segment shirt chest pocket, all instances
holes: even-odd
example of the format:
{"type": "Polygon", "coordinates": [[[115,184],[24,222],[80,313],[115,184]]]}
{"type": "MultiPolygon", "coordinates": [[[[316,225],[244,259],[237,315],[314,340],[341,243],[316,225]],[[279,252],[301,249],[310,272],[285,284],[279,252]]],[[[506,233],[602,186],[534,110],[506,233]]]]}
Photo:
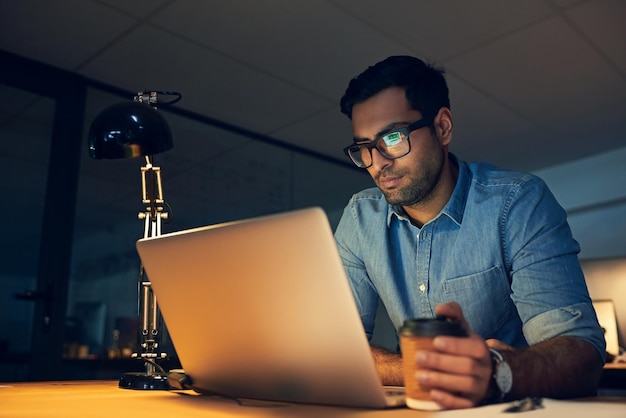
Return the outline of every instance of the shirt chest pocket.
{"type": "Polygon", "coordinates": [[[510,296],[511,292],[508,279],[502,267],[498,265],[486,270],[468,275],[447,279],[442,282],[443,293],[446,300],[441,302],[455,301],[459,303],[472,330],[486,338],[495,334],[498,329],[509,320],[511,315],[516,315],[514,305],[510,296]]]}

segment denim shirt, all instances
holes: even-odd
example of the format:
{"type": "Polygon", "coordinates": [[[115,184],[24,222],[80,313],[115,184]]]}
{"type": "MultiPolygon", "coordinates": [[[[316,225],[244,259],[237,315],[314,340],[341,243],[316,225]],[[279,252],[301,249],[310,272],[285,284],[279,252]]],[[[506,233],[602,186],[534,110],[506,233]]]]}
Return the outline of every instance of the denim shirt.
{"type": "Polygon", "coordinates": [[[572,236],[564,211],[542,180],[533,175],[499,169],[484,163],[466,163],[451,156],[452,161],[459,166],[458,180],[450,200],[438,215],[419,229],[409,221],[402,208],[389,205],[378,188],[367,189],[351,197],[334,234],[349,279],[367,336],[371,338],[379,298],[384,305],[397,330],[407,318],[433,317],[436,304],[452,301],[459,302],[472,330],[485,339],[496,338],[515,347],[527,346],[558,336],[578,336],[592,343],[604,359],[606,343],[592,306],[578,257],[579,246],[572,236]]]}

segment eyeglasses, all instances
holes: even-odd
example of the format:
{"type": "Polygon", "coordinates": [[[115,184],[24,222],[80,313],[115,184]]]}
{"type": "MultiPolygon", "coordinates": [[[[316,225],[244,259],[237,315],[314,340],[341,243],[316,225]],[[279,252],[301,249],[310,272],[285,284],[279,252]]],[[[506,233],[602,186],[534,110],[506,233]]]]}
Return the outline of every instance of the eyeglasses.
{"type": "Polygon", "coordinates": [[[421,119],[403,128],[396,128],[379,136],[372,141],[365,143],[356,143],[344,148],[344,152],[358,168],[368,168],[373,164],[372,149],[376,148],[381,155],[388,159],[396,159],[407,155],[411,149],[410,140],[409,136],[412,131],[428,126],[432,123],[430,119],[421,119]]]}

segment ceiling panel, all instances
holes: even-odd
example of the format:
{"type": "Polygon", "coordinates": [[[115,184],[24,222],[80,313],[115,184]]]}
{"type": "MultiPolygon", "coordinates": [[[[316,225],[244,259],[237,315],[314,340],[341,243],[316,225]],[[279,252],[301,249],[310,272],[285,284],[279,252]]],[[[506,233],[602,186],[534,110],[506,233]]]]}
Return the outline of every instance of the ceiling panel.
{"type": "Polygon", "coordinates": [[[57,0],[53,1],[22,0],[18,1],[5,1],[0,4],[0,48],[65,69],[75,70],[84,62],[101,51],[110,41],[124,34],[133,25],[134,20],[110,8],[89,0],[57,0]]]}
{"type": "Polygon", "coordinates": [[[375,0],[335,0],[334,4],[347,10],[384,34],[413,50],[415,54],[422,55],[434,60],[446,59],[472,50],[510,33],[517,31],[552,14],[552,7],[545,0],[512,1],[491,0],[475,1],[443,0],[437,1],[394,0],[382,2],[375,0]]]}
{"type": "Polygon", "coordinates": [[[471,84],[490,94],[495,99],[532,121],[541,124],[565,119],[571,115],[581,115],[591,106],[601,106],[616,102],[626,91],[626,82],[585,42],[579,40],[579,35],[558,17],[540,23],[529,28],[449,61],[447,65],[471,84]]]}
{"type": "Polygon", "coordinates": [[[566,15],[576,27],[582,32],[582,36],[586,37],[598,51],[601,54],[620,71],[622,78],[625,78],[626,70],[626,2],[619,0],[605,0],[600,2],[586,2],[577,6],[566,12],[566,15]]]}
{"type": "Polygon", "coordinates": [[[183,96],[180,106],[258,132],[266,132],[281,126],[286,121],[296,120],[327,106],[328,102],[309,92],[304,91],[267,74],[253,70],[246,66],[194,44],[149,26],[143,26],[118,42],[83,68],[82,72],[93,78],[107,80],[113,84],[135,91],[148,89],[181,91],[183,96]],[[111,68],[110,63],[118,63],[116,68],[111,68]]]}
{"type": "Polygon", "coordinates": [[[396,42],[381,35],[365,24],[326,1],[306,1],[276,0],[237,2],[199,2],[191,0],[182,0],[163,10],[151,20],[160,27],[253,69],[299,87],[306,92],[319,95],[328,100],[337,101],[345,86],[346,81],[365,66],[390,54],[409,53],[408,49],[400,47],[396,42]]]}
{"type": "Polygon", "coordinates": [[[94,1],[108,5],[112,8],[123,12],[138,18],[143,19],[148,17],[176,0],[134,0],[130,1],[126,0],[94,0],[94,1]]]}

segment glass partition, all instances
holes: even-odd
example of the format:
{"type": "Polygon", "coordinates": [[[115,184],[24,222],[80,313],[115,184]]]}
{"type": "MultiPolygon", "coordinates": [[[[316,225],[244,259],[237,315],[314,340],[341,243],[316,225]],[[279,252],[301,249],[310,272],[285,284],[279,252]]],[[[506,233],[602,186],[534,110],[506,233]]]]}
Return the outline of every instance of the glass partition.
{"type": "Polygon", "coordinates": [[[40,296],[36,291],[43,214],[55,101],[51,99],[0,84],[0,180],[2,233],[0,237],[0,351],[3,361],[0,365],[0,379],[21,381],[27,378],[35,300],[40,296]]]}

